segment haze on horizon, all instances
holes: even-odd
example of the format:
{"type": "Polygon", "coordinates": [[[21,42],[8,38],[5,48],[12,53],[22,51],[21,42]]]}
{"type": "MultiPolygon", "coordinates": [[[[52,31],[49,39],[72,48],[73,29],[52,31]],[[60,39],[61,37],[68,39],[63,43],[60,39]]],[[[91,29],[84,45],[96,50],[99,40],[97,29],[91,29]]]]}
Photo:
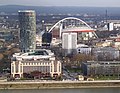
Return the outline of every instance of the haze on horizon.
{"type": "Polygon", "coordinates": [[[96,7],[120,7],[120,0],[0,0],[0,5],[20,5],[35,6],[81,6],[96,7]]]}

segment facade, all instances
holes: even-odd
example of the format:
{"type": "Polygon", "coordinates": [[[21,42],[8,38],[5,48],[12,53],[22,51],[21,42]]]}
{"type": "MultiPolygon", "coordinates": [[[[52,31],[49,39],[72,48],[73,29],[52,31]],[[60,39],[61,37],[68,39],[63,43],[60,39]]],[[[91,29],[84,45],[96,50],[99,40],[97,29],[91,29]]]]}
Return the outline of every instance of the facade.
{"type": "Polygon", "coordinates": [[[58,76],[58,78],[61,74],[61,63],[60,61],[56,61],[55,58],[52,53],[49,53],[49,51],[47,52],[46,50],[47,54],[48,52],[49,54],[48,55],[44,54],[45,55],[41,54],[42,52],[44,53],[45,51],[39,52],[40,54],[38,54],[38,52],[38,51],[34,53],[34,56],[33,54],[32,56],[30,52],[28,56],[26,53],[22,54],[18,54],[14,55],[13,56],[11,64],[11,73],[12,77],[19,78],[26,77],[23,75],[28,74],[32,74],[30,73],[36,72],[38,72],[36,76],[35,73],[34,74],[33,76],[35,77],[35,76],[39,77],[39,78],[48,76],[50,77],[54,77],[58,76]]]}
{"type": "Polygon", "coordinates": [[[52,34],[50,33],[45,32],[42,36],[42,43],[44,44],[45,42],[45,44],[49,43],[50,44],[52,40],[52,34]]]}
{"type": "Polygon", "coordinates": [[[36,36],[36,49],[40,49],[40,48],[42,45],[42,36],[38,34],[36,36]]]}
{"type": "Polygon", "coordinates": [[[102,75],[108,76],[111,75],[116,75],[120,74],[119,70],[120,72],[120,61],[88,61],[90,62],[82,63],[82,67],[83,73],[85,76],[89,76],[102,75]]]}
{"type": "Polygon", "coordinates": [[[70,54],[74,54],[76,52],[77,42],[77,33],[62,33],[62,47],[65,51],[64,50],[65,54],[65,55],[70,54]]]}
{"type": "Polygon", "coordinates": [[[31,10],[26,10],[22,11],[18,11],[19,16],[19,20],[20,32],[20,47],[22,52],[26,52],[29,51],[37,49],[36,48],[36,16],[35,11],[31,10]]]}
{"type": "Polygon", "coordinates": [[[43,47],[47,48],[50,48],[51,43],[52,39],[52,34],[47,32],[45,32],[42,36],[42,47],[45,48],[43,47]]]}
{"type": "Polygon", "coordinates": [[[109,25],[108,26],[108,30],[110,31],[115,30],[119,30],[120,28],[120,20],[108,20],[109,25]]]}
{"type": "Polygon", "coordinates": [[[70,25],[70,27],[63,29],[62,32],[69,33],[77,33],[78,37],[78,39],[77,37],[78,41],[86,40],[84,41],[88,40],[99,37],[95,34],[94,29],[93,29],[89,27],[82,26],[78,27],[73,27],[75,26],[71,27],[70,25]]]}
{"type": "Polygon", "coordinates": [[[26,74],[30,73],[29,74],[35,71],[37,71],[41,74],[39,74],[40,76],[38,77],[42,77],[44,74],[44,76],[48,76],[53,77],[62,75],[61,74],[61,63],[62,62],[58,61],[53,60],[55,61],[51,60],[46,61],[44,60],[23,60],[19,61],[12,61],[11,66],[11,71],[12,77],[19,78],[25,77],[24,76],[25,72],[26,74]]]}
{"type": "Polygon", "coordinates": [[[119,58],[119,50],[117,48],[109,47],[100,47],[96,48],[93,48],[92,51],[93,55],[99,60],[99,59],[102,60],[114,60],[119,58]]]}
{"type": "Polygon", "coordinates": [[[113,31],[114,29],[114,23],[108,23],[108,29],[109,31],[113,31]]]}
{"type": "Polygon", "coordinates": [[[77,54],[91,54],[92,50],[92,48],[86,45],[78,45],[77,48],[77,54]]]}

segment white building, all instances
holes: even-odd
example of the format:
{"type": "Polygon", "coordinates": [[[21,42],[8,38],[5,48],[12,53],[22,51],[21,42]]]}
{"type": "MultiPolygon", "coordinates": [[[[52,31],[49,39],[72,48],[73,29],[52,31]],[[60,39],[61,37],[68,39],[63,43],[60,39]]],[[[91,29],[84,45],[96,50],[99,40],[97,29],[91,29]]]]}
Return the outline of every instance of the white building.
{"type": "Polygon", "coordinates": [[[80,54],[91,54],[92,50],[92,48],[86,45],[80,44],[81,45],[77,45],[77,53],[80,54]]]}
{"type": "Polygon", "coordinates": [[[38,48],[42,46],[42,36],[40,35],[36,35],[36,48],[38,48]]]}
{"type": "Polygon", "coordinates": [[[109,31],[113,31],[114,29],[114,23],[108,23],[108,29],[109,31]]]}
{"type": "Polygon", "coordinates": [[[66,51],[64,51],[67,56],[67,54],[71,54],[75,52],[76,52],[77,42],[77,33],[62,33],[62,48],[66,51]]]}
{"type": "Polygon", "coordinates": [[[14,55],[13,56],[11,64],[11,73],[12,77],[19,78],[24,77],[24,74],[27,74],[25,73],[29,74],[35,71],[38,71],[39,72],[38,77],[43,77],[43,75],[46,76],[54,77],[58,76],[58,78],[61,74],[61,63],[60,61],[56,61],[55,58],[52,53],[49,52],[51,51],[40,50],[38,51],[36,51],[33,53],[34,52],[30,53],[32,52],[24,53],[25,54],[18,53],[14,55]]]}
{"type": "Polygon", "coordinates": [[[109,32],[110,31],[115,30],[113,29],[119,30],[120,26],[120,20],[108,20],[108,24],[109,22],[108,27],[109,32]]]}

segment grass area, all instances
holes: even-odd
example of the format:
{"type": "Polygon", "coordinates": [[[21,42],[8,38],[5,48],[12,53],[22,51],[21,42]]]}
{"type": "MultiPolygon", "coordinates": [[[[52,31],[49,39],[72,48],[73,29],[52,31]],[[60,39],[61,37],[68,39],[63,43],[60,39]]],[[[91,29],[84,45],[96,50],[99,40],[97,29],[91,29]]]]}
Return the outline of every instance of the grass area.
{"type": "Polygon", "coordinates": [[[117,76],[98,76],[100,77],[96,77],[93,79],[98,80],[118,80],[119,77],[117,76]]]}

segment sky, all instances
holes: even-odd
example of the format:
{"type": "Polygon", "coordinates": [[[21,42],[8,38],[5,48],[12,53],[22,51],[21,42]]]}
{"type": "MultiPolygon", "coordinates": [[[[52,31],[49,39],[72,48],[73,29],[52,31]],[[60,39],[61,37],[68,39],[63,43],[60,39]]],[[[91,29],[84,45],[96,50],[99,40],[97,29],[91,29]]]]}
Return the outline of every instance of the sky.
{"type": "Polygon", "coordinates": [[[98,7],[120,7],[120,0],[0,0],[0,5],[20,5],[35,6],[83,6],[98,7]]]}

